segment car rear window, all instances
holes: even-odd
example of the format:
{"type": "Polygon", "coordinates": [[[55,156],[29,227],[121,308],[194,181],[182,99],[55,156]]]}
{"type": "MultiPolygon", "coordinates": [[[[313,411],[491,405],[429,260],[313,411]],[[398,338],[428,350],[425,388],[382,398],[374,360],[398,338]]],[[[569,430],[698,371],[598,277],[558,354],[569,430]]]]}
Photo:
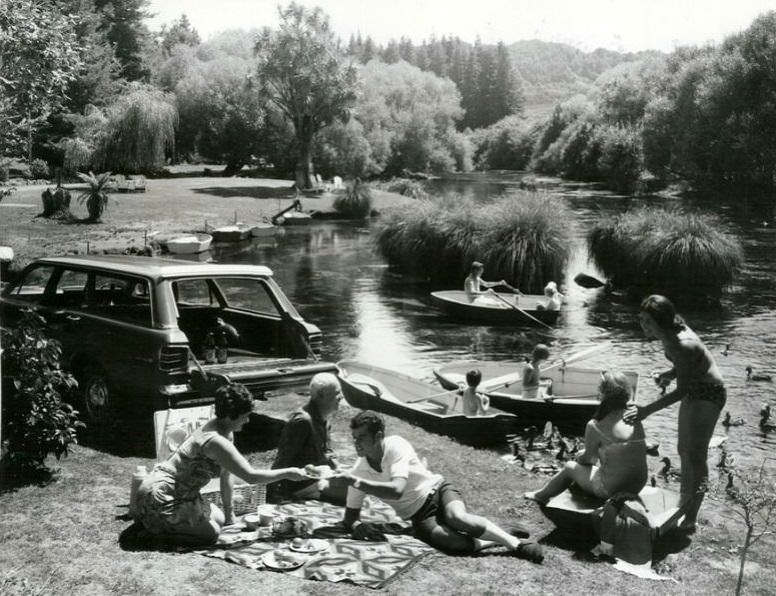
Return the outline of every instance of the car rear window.
{"type": "Polygon", "coordinates": [[[37,302],[41,300],[47,285],[52,276],[55,268],[53,266],[45,265],[33,268],[15,285],[9,290],[8,295],[12,296],[18,299],[31,302],[37,302]]]}
{"type": "Polygon", "coordinates": [[[94,277],[94,282],[92,286],[87,288],[87,297],[86,304],[80,309],[86,312],[94,313],[114,320],[149,327],[152,323],[150,292],[147,280],[140,278],[120,276],[107,273],[96,273],[94,277]]]}
{"type": "Polygon", "coordinates": [[[264,314],[279,315],[279,311],[272,298],[271,291],[262,280],[239,278],[217,278],[217,282],[227,301],[227,307],[258,312],[264,314]]]}

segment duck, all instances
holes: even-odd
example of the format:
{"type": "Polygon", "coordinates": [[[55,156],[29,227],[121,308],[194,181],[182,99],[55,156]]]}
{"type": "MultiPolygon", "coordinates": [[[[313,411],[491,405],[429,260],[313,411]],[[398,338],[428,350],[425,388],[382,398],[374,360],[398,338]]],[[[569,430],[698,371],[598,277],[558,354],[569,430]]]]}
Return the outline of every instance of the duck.
{"type": "Polygon", "coordinates": [[[722,351],[721,350],[722,355],[727,356],[729,355],[729,351],[730,345],[728,344],[727,343],[722,351]]]}
{"type": "Polygon", "coordinates": [[[736,426],[740,426],[746,424],[746,422],[743,418],[739,417],[735,419],[732,419],[730,412],[726,412],[721,424],[726,427],[736,426]]]}
{"type": "Polygon", "coordinates": [[[760,416],[766,420],[766,423],[770,418],[771,414],[770,405],[766,403],[764,403],[762,408],[760,412],[760,416]]]}
{"type": "Polygon", "coordinates": [[[663,468],[658,472],[658,475],[668,482],[670,480],[676,480],[680,478],[680,472],[679,472],[672,468],[671,460],[667,457],[663,457],[660,461],[664,464],[663,468]]]}
{"type": "Polygon", "coordinates": [[[657,486],[657,482],[655,477],[653,474],[650,478],[650,483],[651,487],[655,487],[657,486]]]}
{"type": "Polygon", "coordinates": [[[651,456],[658,456],[659,454],[659,443],[653,442],[648,442],[646,445],[646,453],[651,456]]]}
{"type": "Polygon", "coordinates": [[[759,373],[753,373],[753,367],[748,366],[746,367],[747,375],[746,381],[767,382],[772,382],[772,375],[759,373]]]}
{"type": "Polygon", "coordinates": [[[776,430],[776,424],[770,423],[768,417],[762,417],[759,424],[759,427],[762,432],[768,432],[776,430]]]}

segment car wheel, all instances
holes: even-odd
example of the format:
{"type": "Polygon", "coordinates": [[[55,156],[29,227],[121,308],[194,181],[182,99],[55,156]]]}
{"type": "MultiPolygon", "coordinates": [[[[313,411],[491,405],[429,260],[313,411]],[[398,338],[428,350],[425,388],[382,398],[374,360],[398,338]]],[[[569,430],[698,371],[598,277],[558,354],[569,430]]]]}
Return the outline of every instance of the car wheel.
{"type": "Polygon", "coordinates": [[[83,408],[85,416],[88,422],[105,428],[109,427],[115,418],[114,399],[107,377],[102,369],[94,369],[85,373],[81,382],[83,408]]]}

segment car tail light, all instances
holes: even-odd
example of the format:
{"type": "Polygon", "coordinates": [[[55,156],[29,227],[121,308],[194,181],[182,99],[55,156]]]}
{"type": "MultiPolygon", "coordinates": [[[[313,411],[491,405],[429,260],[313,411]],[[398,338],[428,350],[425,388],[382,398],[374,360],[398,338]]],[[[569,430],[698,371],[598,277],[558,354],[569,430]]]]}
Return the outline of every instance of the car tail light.
{"type": "Polygon", "coordinates": [[[189,350],[188,346],[163,346],[160,353],[159,366],[160,370],[167,372],[174,372],[188,369],[189,350]]]}

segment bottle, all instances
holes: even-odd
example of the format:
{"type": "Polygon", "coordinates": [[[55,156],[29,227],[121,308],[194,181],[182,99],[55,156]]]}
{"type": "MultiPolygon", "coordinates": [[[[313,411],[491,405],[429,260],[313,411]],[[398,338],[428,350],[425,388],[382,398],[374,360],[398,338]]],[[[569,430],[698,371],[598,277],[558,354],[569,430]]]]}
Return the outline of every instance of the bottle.
{"type": "Polygon", "coordinates": [[[130,491],[129,512],[130,516],[134,518],[136,514],[136,507],[137,493],[140,486],[147,475],[147,468],[143,465],[138,465],[132,476],[130,491]]]}
{"type": "Polygon", "coordinates": [[[204,358],[206,363],[211,364],[216,362],[216,344],[215,337],[213,332],[208,332],[205,339],[204,350],[204,358]]]}
{"type": "Polygon", "coordinates": [[[226,363],[228,359],[228,342],[227,338],[226,333],[222,330],[218,335],[216,339],[216,358],[218,363],[226,363]]]}

